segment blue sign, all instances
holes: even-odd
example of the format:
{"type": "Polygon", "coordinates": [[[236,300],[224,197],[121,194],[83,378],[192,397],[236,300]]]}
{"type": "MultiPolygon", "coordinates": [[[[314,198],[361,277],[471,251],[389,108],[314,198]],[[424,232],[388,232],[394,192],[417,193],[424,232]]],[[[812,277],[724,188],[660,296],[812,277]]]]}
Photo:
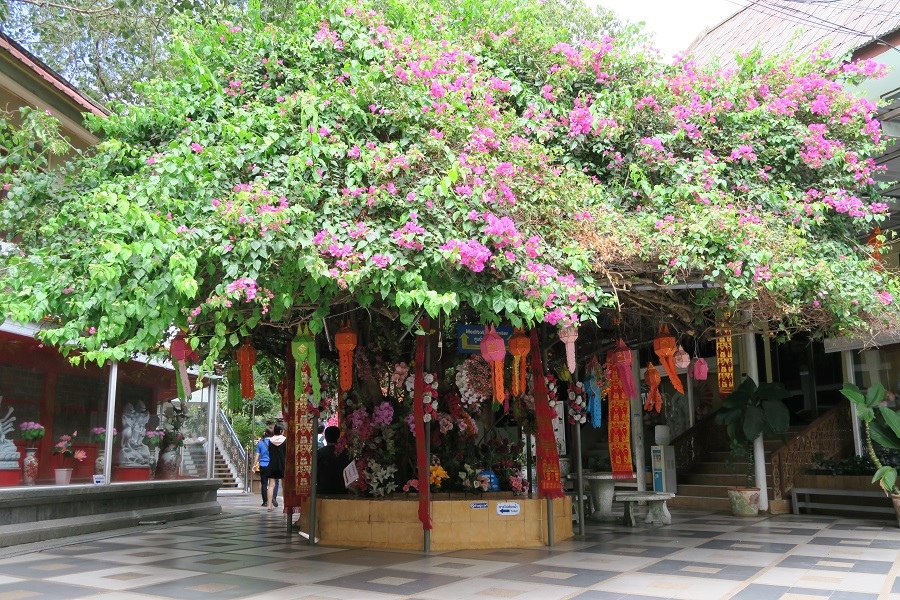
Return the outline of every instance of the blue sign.
{"type": "MultiPolygon", "coordinates": [[[[461,353],[471,354],[480,353],[480,343],[483,338],[485,333],[485,329],[484,325],[472,324],[457,324],[458,352],[461,353]]],[[[512,327],[501,326],[496,328],[496,332],[504,341],[508,349],[508,341],[513,333],[512,327]]]]}
{"type": "Polygon", "coordinates": [[[471,508],[474,509],[484,509],[488,508],[488,503],[486,502],[472,502],[471,504],[471,508]]]}

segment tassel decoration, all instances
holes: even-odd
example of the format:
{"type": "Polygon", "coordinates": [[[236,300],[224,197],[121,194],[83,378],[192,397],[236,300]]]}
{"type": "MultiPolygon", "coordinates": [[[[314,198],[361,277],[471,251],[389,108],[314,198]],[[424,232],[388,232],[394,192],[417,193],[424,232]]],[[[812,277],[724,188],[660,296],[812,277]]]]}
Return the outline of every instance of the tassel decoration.
{"type": "Polygon", "coordinates": [[[335,336],[335,345],[339,352],[339,375],[340,387],[342,391],[348,391],[352,388],[353,368],[353,353],[358,341],[357,335],[350,326],[347,321],[335,336]]]}
{"type": "Polygon", "coordinates": [[[495,408],[502,404],[505,396],[504,389],[504,376],[503,369],[506,352],[504,341],[500,335],[496,333],[494,326],[491,326],[489,331],[486,326],[485,334],[480,343],[482,357],[491,365],[493,389],[493,399],[495,408]]]}
{"type": "Polygon", "coordinates": [[[637,391],[632,371],[632,353],[629,347],[625,344],[624,340],[620,338],[615,348],[612,352],[616,370],[624,392],[627,398],[638,398],[637,391]]]}
{"type": "Polygon", "coordinates": [[[651,361],[645,372],[644,380],[650,388],[643,406],[646,411],[650,411],[655,409],[657,413],[661,412],[662,402],[662,398],[659,389],[662,379],[660,374],[651,361]]]}
{"type": "Polygon", "coordinates": [[[576,367],[575,342],[578,337],[578,330],[577,326],[560,329],[559,338],[564,343],[566,351],[567,367],[569,371],[573,376],[576,372],[576,367]]]}
{"type": "Polygon", "coordinates": [[[257,358],[255,349],[249,341],[247,339],[236,352],[237,360],[240,366],[241,392],[242,397],[246,399],[251,399],[255,397],[255,390],[253,376],[253,367],[256,363],[257,358]]]}
{"type": "Polygon", "coordinates": [[[527,382],[527,366],[526,359],[527,355],[530,351],[530,340],[524,333],[522,329],[515,329],[509,341],[509,350],[513,357],[513,375],[511,384],[513,396],[517,397],[525,393],[527,382]]]}

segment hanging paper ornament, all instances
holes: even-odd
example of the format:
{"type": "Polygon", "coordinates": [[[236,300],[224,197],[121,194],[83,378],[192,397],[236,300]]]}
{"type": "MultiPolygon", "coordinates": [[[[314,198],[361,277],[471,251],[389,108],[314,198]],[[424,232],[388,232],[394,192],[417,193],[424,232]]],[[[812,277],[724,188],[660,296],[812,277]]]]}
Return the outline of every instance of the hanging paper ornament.
{"type": "Polygon", "coordinates": [[[649,387],[649,391],[646,397],[643,407],[648,412],[655,409],[658,414],[661,411],[662,403],[662,398],[659,389],[662,379],[660,374],[651,361],[645,372],[644,380],[649,387]]]}
{"type": "MultiPolygon", "coordinates": [[[[588,375],[584,382],[584,387],[587,397],[587,409],[591,419],[591,423],[594,428],[599,428],[601,425],[601,404],[600,400],[601,390],[594,375],[594,367],[589,366],[587,370],[588,375]]],[[[592,360],[596,361],[596,357],[592,360]]]]}
{"type": "Polygon", "coordinates": [[[509,340],[509,350],[513,357],[513,373],[511,385],[512,389],[512,395],[516,397],[524,393],[526,389],[527,375],[527,368],[526,357],[530,350],[530,340],[524,333],[522,329],[515,329],[513,334],[509,340]]]}
{"type": "Polygon", "coordinates": [[[321,402],[321,387],[317,368],[318,364],[315,339],[307,325],[301,324],[298,329],[298,333],[291,343],[291,352],[295,362],[294,394],[295,398],[304,397],[308,402],[308,409],[318,415],[321,402]]]}
{"type": "Polygon", "coordinates": [[[248,339],[237,349],[237,361],[240,365],[241,385],[241,391],[243,398],[250,399],[255,397],[255,392],[252,367],[256,364],[256,351],[248,339]]]}
{"type": "Polygon", "coordinates": [[[665,324],[659,327],[657,335],[654,341],[654,352],[659,358],[660,362],[667,374],[673,387],[679,392],[684,395],[685,391],[678,375],[674,361],[675,345],[676,340],[669,332],[668,325],[665,324]]]}
{"type": "Polygon", "coordinates": [[[731,331],[726,325],[726,321],[722,321],[717,329],[716,348],[717,362],[718,384],[720,395],[723,398],[730,394],[734,389],[733,358],[731,331]]]}
{"type": "Polygon", "coordinates": [[[629,347],[625,344],[624,340],[620,338],[614,350],[612,351],[616,369],[625,395],[629,398],[637,398],[637,392],[632,371],[632,353],[629,347]]]}
{"type": "Polygon", "coordinates": [[[690,355],[685,351],[681,345],[678,345],[673,358],[676,368],[681,369],[687,369],[690,364],[690,355]]]}
{"type": "Polygon", "coordinates": [[[503,368],[506,351],[503,339],[496,331],[493,325],[489,329],[485,328],[485,334],[480,343],[482,357],[491,365],[493,389],[493,397],[495,408],[503,402],[504,398],[504,385],[503,368]]]}
{"type": "Polygon", "coordinates": [[[694,379],[699,381],[707,379],[708,375],[708,365],[707,361],[703,358],[697,358],[694,362],[692,371],[694,379]]]}
{"type": "Polygon", "coordinates": [[[574,375],[576,371],[575,341],[578,339],[578,330],[577,326],[573,326],[559,330],[559,339],[564,343],[566,350],[567,367],[570,373],[574,375]]]}
{"type": "Polygon", "coordinates": [[[189,397],[192,392],[186,366],[186,360],[191,356],[192,351],[188,344],[183,332],[179,332],[170,343],[169,352],[172,359],[176,367],[176,391],[178,399],[185,399],[189,397]]]}
{"type": "Polygon", "coordinates": [[[880,227],[876,227],[867,238],[866,243],[871,249],[871,256],[875,261],[874,268],[877,272],[883,270],[883,264],[880,262],[882,257],[882,249],[883,243],[881,238],[882,234],[880,227]]]}
{"type": "Polygon", "coordinates": [[[240,367],[236,362],[232,362],[229,366],[226,372],[226,379],[228,383],[227,396],[228,408],[233,412],[237,412],[241,410],[242,406],[242,399],[240,387],[240,367]]]}
{"type": "Polygon", "coordinates": [[[349,391],[352,386],[352,375],[353,353],[358,341],[357,335],[350,326],[347,321],[335,336],[335,344],[339,353],[339,375],[340,387],[342,391],[349,391]]]}

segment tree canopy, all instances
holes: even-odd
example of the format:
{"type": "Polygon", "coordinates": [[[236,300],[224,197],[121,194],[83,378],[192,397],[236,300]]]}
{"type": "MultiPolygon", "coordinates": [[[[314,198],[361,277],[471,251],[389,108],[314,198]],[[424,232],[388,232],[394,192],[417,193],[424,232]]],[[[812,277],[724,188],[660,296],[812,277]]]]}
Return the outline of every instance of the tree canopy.
{"type": "Polygon", "coordinates": [[[433,316],[467,306],[484,322],[565,326],[593,320],[608,310],[667,320],[699,336],[728,312],[781,331],[808,330],[818,335],[864,331],[893,321],[899,280],[873,260],[871,248],[861,241],[884,216],[872,158],[882,147],[874,105],[847,92],[841,85],[881,74],[874,62],[846,63],[829,57],[745,56],[736,70],[703,69],[685,58],[667,65],[628,28],[613,37],[578,2],[484,0],[364,0],[297,4],[295,17],[267,24],[254,6],[225,20],[185,22],[173,37],[166,76],[141,85],[142,105],[116,105],[112,117],[87,119],[103,141],[60,173],[5,173],[8,192],[0,208],[0,229],[17,242],[18,252],[3,257],[2,313],[20,321],[57,320],[42,336],[51,343],[73,343],[87,360],[119,359],[158,347],[174,325],[186,329],[208,363],[225,357],[248,335],[287,330],[306,320],[315,331],[329,312],[361,305],[410,323],[423,311],[433,316]]]}

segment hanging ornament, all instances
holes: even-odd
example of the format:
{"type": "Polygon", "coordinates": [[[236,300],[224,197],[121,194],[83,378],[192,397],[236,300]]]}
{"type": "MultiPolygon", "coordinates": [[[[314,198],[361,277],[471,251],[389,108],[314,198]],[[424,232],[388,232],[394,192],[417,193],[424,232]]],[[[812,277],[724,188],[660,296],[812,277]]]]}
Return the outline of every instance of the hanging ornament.
{"type": "Polygon", "coordinates": [[[335,344],[339,353],[339,375],[340,387],[342,391],[349,391],[352,386],[352,375],[353,353],[358,341],[357,335],[350,326],[349,321],[345,323],[335,336],[335,344]]]}
{"type": "Polygon", "coordinates": [[[242,407],[242,399],[240,387],[240,367],[236,362],[232,362],[229,366],[226,372],[226,379],[228,383],[227,398],[229,410],[236,412],[240,411],[242,407]]]}
{"type": "Polygon", "coordinates": [[[624,340],[620,338],[614,350],[612,351],[616,369],[625,395],[629,398],[637,398],[637,392],[632,371],[632,353],[629,347],[625,344],[624,340]]]}
{"type": "Polygon", "coordinates": [[[662,403],[662,398],[659,389],[662,379],[660,374],[651,361],[646,369],[644,379],[649,387],[649,391],[646,397],[643,407],[648,412],[655,409],[658,414],[661,411],[662,403]]]}
{"type": "MultiPolygon", "coordinates": [[[[584,387],[587,397],[587,409],[591,419],[591,423],[594,428],[599,428],[601,425],[601,403],[600,401],[601,389],[594,374],[595,368],[590,365],[586,370],[588,375],[584,382],[584,387]]],[[[596,362],[596,358],[592,359],[596,362]]]]}
{"type": "Polygon", "coordinates": [[[883,242],[882,241],[882,230],[877,226],[867,238],[866,243],[871,249],[871,256],[875,261],[874,270],[879,271],[883,270],[883,264],[881,263],[883,242]]]}
{"type": "Polygon", "coordinates": [[[295,362],[294,393],[295,398],[303,397],[308,400],[308,410],[312,410],[318,414],[321,401],[321,387],[317,368],[318,364],[316,349],[315,338],[311,331],[306,324],[300,324],[297,335],[291,342],[291,352],[295,362]]]}
{"type": "Polygon", "coordinates": [[[676,340],[669,332],[668,325],[665,324],[659,327],[657,335],[654,341],[654,352],[659,358],[660,362],[667,374],[673,387],[679,392],[684,395],[685,391],[678,375],[674,361],[675,345],[676,340]]]}
{"type": "Polygon", "coordinates": [[[708,375],[708,365],[707,361],[703,358],[697,358],[694,362],[692,372],[694,379],[699,381],[707,379],[708,375]]]}
{"type": "Polygon", "coordinates": [[[495,410],[504,401],[504,385],[503,368],[506,351],[503,339],[496,331],[493,325],[489,329],[485,328],[485,334],[480,343],[482,357],[491,365],[493,389],[493,397],[495,410]]]}
{"type": "Polygon", "coordinates": [[[238,362],[240,366],[241,384],[241,393],[243,398],[247,399],[251,399],[255,397],[255,392],[253,376],[253,367],[256,363],[256,351],[248,339],[238,349],[236,354],[238,362]]]}
{"type": "Polygon", "coordinates": [[[183,332],[179,332],[170,343],[169,352],[176,367],[177,374],[176,381],[177,395],[179,399],[184,399],[190,396],[191,392],[191,388],[186,367],[186,361],[191,354],[191,350],[186,340],[183,332]]]}
{"type": "Polygon", "coordinates": [[[523,330],[517,328],[509,340],[509,350],[513,357],[513,373],[511,385],[512,389],[511,392],[514,397],[517,397],[525,392],[527,379],[527,368],[526,357],[530,350],[530,341],[528,337],[524,335],[523,330]]]}
{"type": "Polygon", "coordinates": [[[720,322],[716,332],[716,352],[717,362],[718,384],[720,395],[723,398],[730,394],[734,389],[733,358],[733,353],[731,331],[727,326],[727,320],[730,315],[726,314],[724,319],[720,322]]]}
{"type": "Polygon", "coordinates": [[[566,350],[567,367],[570,373],[574,375],[576,371],[575,341],[578,339],[578,326],[571,326],[563,329],[559,331],[559,339],[564,343],[566,350]]]}
{"type": "Polygon", "coordinates": [[[673,358],[676,368],[681,369],[687,369],[690,364],[690,355],[685,351],[681,345],[678,345],[673,358]]]}

